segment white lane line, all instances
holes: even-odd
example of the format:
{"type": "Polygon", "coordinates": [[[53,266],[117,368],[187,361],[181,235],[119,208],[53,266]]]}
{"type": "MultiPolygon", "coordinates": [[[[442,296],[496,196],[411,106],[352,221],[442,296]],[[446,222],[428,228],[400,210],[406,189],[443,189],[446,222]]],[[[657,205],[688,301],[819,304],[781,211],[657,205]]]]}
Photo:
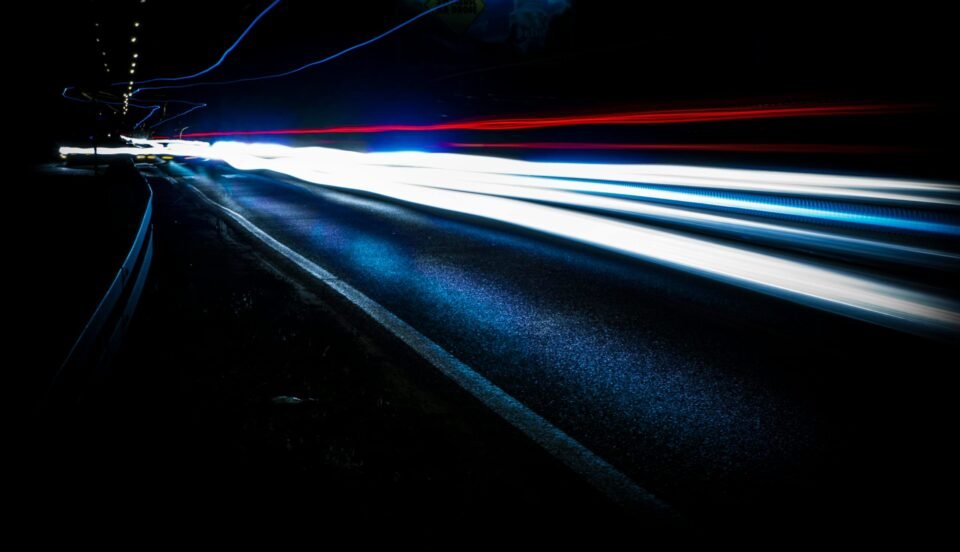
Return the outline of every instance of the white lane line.
{"type": "Polygon", "coordinates": [[[676,515],[669,506],[577,441],[520,402],[372,299],[272,237],[238,213],[213,200],[192,184],[188,186],[204,201],[220,210],[250,233],[358,307],[379,324],[402,341],[433,366],[539,445],[569,468],[584,477],[593,486],[615,502],[631,508],[670,518],[676,515]]]}

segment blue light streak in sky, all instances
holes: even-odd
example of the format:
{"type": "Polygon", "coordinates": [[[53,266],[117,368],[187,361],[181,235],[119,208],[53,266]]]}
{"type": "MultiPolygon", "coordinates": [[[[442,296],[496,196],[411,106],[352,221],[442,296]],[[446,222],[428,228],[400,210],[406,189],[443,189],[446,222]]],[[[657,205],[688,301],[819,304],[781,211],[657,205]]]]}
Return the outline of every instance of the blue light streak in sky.
{"type": "Polygon", "coordinates": [[[147,121],[161,106],[157,105],[156,106],[152,106],[152,108],[148,114],[142,119],[134,125],[134,129],[135,128],[139,127],[147,121]]]}
{"type": "Polygon", "coordinates": [[[461,0],[450,0],[425,11],[409,19],[368,40],[339,51],[322,59],[308,63],[297,68],[283,72],[253,77],[248,77],[226,81],[204,82],[151,87],[142,87],[135,90],[134,94],[147,90],[176,89],[203,86],[225,85],[273,79],[285,77],[333,60],[353,51],[374,43],[430,14],[460,1],[461,0]]]}
{"type": "MultiPolygon", "coordinates": [[[[193,74],[179,77],[160,77],[136,82],[136,84],[143,84],[164,81],[179,81],[192,79],[206,74],[220,66],[260,20],[278,4],[282,0],[274,0],[271,4],[260,13],[248,26],[236,40],[222,55],[215,63],[205,69],[193,74]]],[[[126,82],[118,82],[113,85],[121,85],[126,84],[126,82]]]]}

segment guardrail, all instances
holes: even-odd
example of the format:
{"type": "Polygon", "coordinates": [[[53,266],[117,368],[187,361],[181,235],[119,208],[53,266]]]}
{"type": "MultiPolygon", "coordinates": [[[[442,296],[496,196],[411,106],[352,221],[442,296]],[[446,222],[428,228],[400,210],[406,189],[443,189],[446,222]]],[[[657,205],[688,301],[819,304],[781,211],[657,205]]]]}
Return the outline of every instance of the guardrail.
{"type": "Polygon", "coordinates": [[[151,265],[153,253],[153,192],[148,182],[137,172],[138,177],[142,180],[147,192],[146,206],[133,242],[121,266],[51,382],[50,400],[60,400],[65,398],[82,396],[84,388],[88,388],[104,375],[107,366],[117,351],[138,303],[151,265]]]}

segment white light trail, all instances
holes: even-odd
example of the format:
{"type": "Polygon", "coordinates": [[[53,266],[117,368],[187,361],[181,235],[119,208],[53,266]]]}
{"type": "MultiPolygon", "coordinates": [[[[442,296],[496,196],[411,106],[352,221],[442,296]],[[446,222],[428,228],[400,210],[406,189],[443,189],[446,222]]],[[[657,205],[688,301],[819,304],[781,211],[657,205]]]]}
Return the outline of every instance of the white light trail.
{"type": "Polygon", "coordinates": [[[407,152],[369,153],[368,164],[444,169],[477,173],[489,173],[585,180],[570,189],[603,193],[627,193],[628,186],[612,186],[601,181],[638,184],[651,184],[675,187],[690,187],[723,190],[839,198],[888,200],[902,202],[960,205],[956,187],[948,184],[897,179],[859,177],[759,170],[750,170],[674,165],[638,164],[544,163],[474,155],[439,153],[407,152]]]}
{"type": "MultiPolygon", "coordinates": [[[[708,168],[704,167],[535,163],[488,157],[407,152],[369,154],[326,148],[220,142],[212,145],[199,141],[127,139],[138,147],[99,149],[99,154],[195,156],[222,161],[240,170],[269,170],[319,185],[366,192],[409,203],[501,222],[644,260],[656,262],[842,314],[901,329],[956,333],[960,330],[960,307],[952,300],[864,274],[703,237],[582,211],[586,209],[622,214],[723,233],[876,256],[957,266],[958,256],[950,252],[737,217],[642,201],[663,196],[617,192],[615,197],[601,195],[610,191],[597,186],[637,189],[630,183],[654,180],[666,186],[775,193],[800,193],[817,196],[870,198],[909,204],[956,205],[960,196],[956,188],[943,184],[895,180],[708,168]],[[588,183],[582,180],[618,180],[619,184],[588,183]]],[[[92,153],[88,148],[60,148],[64,155],[92,153]]]]}

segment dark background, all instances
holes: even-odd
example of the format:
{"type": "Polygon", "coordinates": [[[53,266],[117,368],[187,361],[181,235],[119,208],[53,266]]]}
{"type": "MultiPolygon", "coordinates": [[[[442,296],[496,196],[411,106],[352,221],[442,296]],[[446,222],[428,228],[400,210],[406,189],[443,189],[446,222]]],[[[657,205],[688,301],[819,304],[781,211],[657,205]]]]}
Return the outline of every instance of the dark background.
{"type": "MultiPolygon", "coordinates": [[[[432,16],[366,49],[289,78],[232,86],[199,88],[142,95],[144,99],[181,99],[209,103],[209,107],[156,130],[170,133],[187,124],[191,131],[299,128],[344,124],[431,123],[476,117],[622,111],[666,108],[852,102],[906,103],[919,106],[914,114],[872,118],[828,119],[620,128],[583,128],[505,133],[400,133],[363,137],[363,148],[436,147],[437,140],[516,141],[833,143],[910,146],[915,154],[875,156],[781,156],[677,153],[497,152],[543,158],[670,161],[915,176],[957,181],[954,153],[957,108],[955,21],[946,7],[934,8],[916,2],[890,7],[878,4],[780,3],[748,9],[724,5],[707,9],[695,4],[579,0],[554,16],[540,42],[526,43],[514,31],[481,33],[461,28],[432,16]]],[[[95,106],[63,100],[60,93],[68,84],[104,98],[123,92],[111,89],[94,40],[94,21],[102,22],[111,67],[120,73],[130,60],[130,22],[138,18],[138,77],[187,75],[211,64],[269,2],[149,0],[142,9],[136,1],[83,1],[50,4],[35,2],[8,16],[8,26],[20,37],[13,46],[8,117],[24,165],[54,159],[57,145],[82,145],[129,128],[143,113],[136,110],[125,120],[95,106]]],[[[417,12],[404,0],[318,2],[284,0],[208,79],[227,79],[289,69],[370,38],[417,12]]],[[[926,416],[922,403],[936,404],[938,415],[948,403],[914,391],[933,392],[938,399],[949,391],[931,375],[937,368],[929,352],[920,359],[904,354],[904,369],[926,368],[902,384],[911,392],[885,396],[869,362],[859,361],[860,371],[845,373],[843,390],[859,401],[893,406],[871,431],[881,436],[906,411],[909,439],[880,454],[865,446],[845,472],[871,484],[868,495],[898,500],[907,487],[934,491],[940,483],[928,463],[946,462],[944,455],[915,453],[940,441],[947,417],[926,416]]],[[[853,483],[845,494],[855,496],[862,489],[853,483]]],[[[44,230],[30,230],[39,244],[44,230]]],[[[856,399],[838,408],[856,408],[856,399]]],[[[39,188],[37,199],[50,192],[39,188]]]]}

